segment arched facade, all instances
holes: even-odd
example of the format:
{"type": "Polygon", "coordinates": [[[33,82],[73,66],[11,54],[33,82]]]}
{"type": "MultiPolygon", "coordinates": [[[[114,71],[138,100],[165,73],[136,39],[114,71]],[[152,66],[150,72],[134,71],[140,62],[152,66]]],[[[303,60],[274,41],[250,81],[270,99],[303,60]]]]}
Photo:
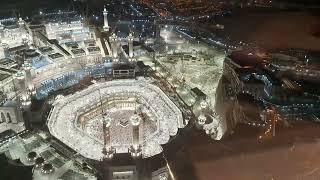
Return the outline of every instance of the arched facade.
{"type": "Polygon", "coordinates": [[[22,120],[21,114],[20,113],[17,109],[16,107],[0,107],[0,122],[3,123],[11,123],[15,124],[21,122],[22,120]]]}

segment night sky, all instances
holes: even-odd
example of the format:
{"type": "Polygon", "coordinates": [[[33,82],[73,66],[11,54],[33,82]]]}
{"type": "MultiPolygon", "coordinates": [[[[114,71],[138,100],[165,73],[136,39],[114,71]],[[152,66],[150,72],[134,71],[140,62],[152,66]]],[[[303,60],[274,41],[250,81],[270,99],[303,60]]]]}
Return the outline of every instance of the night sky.
{"type": "MultiPolygon", "coordinates": [[[[0,0],[0,13],[7,12],[12,13],[12,10],[18,10],[21,15],[21,16],[26,17],[24,16],[29,16],[34,13],[38,12],[39,8],[47,8],[49,7],[53,9],[55,8],[71,9],[71,2],[76,0],[0,0]]],[[[273,0],[276,1],[281,2],[285,2],[310,6],[315,5],[320,6],[320,0],[273,0]]],[[[99,10],[104,6],[102,5],[110,0],[77,0],[78,1],[88,1],[89,3],[89,7],[90,9],[95,11],[99,10]]]]}
{"type": "MultiPolygon", "coordinates": [[[[28,4],[30,7],[39,5],[40,4],[44,4],[49,3],[49,4],[53,3],[54,4],[62,3],[66,4],[65,3],[69,4],[69,3],[74,0],[1,0],[0,4],[2,5],[6,4],[23,3],[28,4]]],[[[319,5],[320,3],[320,1],[318,0],[276,0],[274,1],[281,2],[297,3],[306,4],[315,4],[319,5]]],[[[104,2],[104,1],[106,2],[109,0],[89,0],[91,4],[100,4],[104,2]]],[[[82,1],[87,1],[85,0],[79,0],[82,1]]],[[[182,1],[184,0],[180,0],[182,1]]]]}

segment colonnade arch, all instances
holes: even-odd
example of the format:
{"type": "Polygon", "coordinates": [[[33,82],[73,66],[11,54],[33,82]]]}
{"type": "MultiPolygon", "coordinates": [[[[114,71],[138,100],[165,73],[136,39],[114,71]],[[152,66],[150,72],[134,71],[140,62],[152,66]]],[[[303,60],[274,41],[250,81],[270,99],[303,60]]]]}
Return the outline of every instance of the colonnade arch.
{"type": "Polygon", "coordinates": [[[17,123],[21,121],[20,118],[19,112],[17,111],[16,107],[0,107],[0,123],[17,123]]]}

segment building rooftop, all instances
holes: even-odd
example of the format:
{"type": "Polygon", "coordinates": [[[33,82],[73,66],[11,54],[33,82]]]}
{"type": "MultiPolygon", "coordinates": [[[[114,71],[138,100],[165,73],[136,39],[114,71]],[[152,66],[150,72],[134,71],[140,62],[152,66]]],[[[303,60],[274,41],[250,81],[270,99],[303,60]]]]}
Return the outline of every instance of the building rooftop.
{"type": "Polygon", "coordinates": [[[51,47],[47,46],[43,47],[41,47],[40,46],[39,51],[44,54],[54,51],[53,50],[51,47]]]}
{"type": "Polygon", "coordinates": [[[234,62],[243,67],[253,67],[260,66],[265,62],[266,56],[263,51],[260,53],[253,50],[242,50],[240,51],[233,51],[229,56],[232,60],[234,62]]]}
{"type": "Polygon", "coordinates": [[[6,79],[12,75],[4,74],[0,74],[0,81],[2,81],[6,79]]]}
{"type": "Polygon", "coordinates": [[[65,55],[70,56],[70,53],[61,46],[57,40],[50,40],[50,44],[53,44],[54,45],[64,53],[65,55]]]}
{"type": "Polygon", "coordinates": [[[89,47],[86,49],[90,52],[88,53],[95,52],[100,52],[100,48],[95,46],[91,47],[93,46],[89,47]]]}
{"type": "Polygon", "coordinates": [[[193,88],[190,90],[194,93],[196,93],[194,94],[198,97],[202,97],[200,98],[206,97],[206,94],[197,87],[193,88]]]}
{"type": "Polygon", "coordinates": [[[56,53],[48,55],[51,59],[57,59],[63,57],[63,55],[59,53],[56,53]]]}
{"type": "Polygon", "coordinates": [[[281,84],[280,80],[273,75],[273,74],[266,70],[262,68],[246,67],[248,68],[236,68],[235,71],[238,75],[240,78],[240,79],[244,80],[248,82],[259,83],[264,82],[260,79],[256,77],[254,76],[256,75],[262,75],[266,77],[273,85],[281,85],[281,84]]]}
{"type": "Polygon", "coordinates": [[[85,54],[85,51],[83,49],[79,48],[77,49],[72,49],[71,52],[76,55],[83,54],[85,54]]]}

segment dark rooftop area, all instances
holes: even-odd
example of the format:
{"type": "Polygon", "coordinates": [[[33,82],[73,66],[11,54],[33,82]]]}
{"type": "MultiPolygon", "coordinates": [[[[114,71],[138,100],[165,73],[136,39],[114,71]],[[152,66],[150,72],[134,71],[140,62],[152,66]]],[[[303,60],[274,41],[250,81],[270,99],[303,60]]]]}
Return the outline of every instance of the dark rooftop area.
{"type": "Polygon", "coordinates": [[[242,50],[240,51],[235,51],[231,53],[229,57],[236,63],[243,67],[250,67],[262,66],[263,62],[264,64],[265,59],[254,51],[255,50],[242,50]]]}

